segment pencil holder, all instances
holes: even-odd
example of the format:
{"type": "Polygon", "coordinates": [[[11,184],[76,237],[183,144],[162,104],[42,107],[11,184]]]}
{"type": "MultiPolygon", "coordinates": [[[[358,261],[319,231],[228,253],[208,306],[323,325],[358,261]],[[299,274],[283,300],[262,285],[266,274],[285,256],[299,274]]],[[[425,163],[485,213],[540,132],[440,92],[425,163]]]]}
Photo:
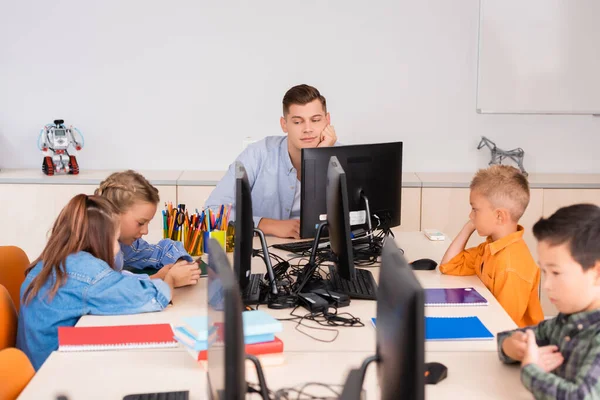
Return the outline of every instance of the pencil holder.
{"type": "Polygon", "coordinates": [[[182,204],[175,207],[170,203],[166,203],[163,213],[163,238],[181,242],[185,250],[192,256],[199,256],[208,252],[206,244],[211,237],[216,239],[221,245],[223,249],[230,252],[233,251],[233,238],[228,238],[231,226],[233,230],[233,224],[229,223],[229,217],[232,209],[232,205],[221,205],[217,213],[209,208],[193,213],[182,204]]]}
{"type": "Polygon", "coordinates": [[[226,250],[226,231],[218,230],[208,232],[204,232],[204,253],[208,254],[209,253],[207,245],[209,241],[208,238],[212,238],[214,239],[220,244],[224,251],[226,250]]]}
{"type": "Polygon", "coordinates": [[[226,233],[226,252],[233,252],[234,250],[235,229],[235,226],[233,221],[229,222],[226,233]]]}

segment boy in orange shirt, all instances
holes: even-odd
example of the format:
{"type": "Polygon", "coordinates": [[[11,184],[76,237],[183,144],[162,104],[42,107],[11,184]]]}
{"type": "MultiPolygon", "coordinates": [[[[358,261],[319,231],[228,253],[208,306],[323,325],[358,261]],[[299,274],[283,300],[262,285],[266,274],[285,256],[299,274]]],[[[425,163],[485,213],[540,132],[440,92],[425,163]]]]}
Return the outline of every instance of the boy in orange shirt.
{"type": "Polygon", "coordinates": [[[530,198],[528,180],[515,167],[496,165],[477,172],[470,185],[470,202],[472,209],[468,221],[446,251],[439,268],[442,273],[452,275],[477,275],[496,298],[509,315],[519,327],[535,325],[544,319],[538,295],[538,289],[540,281],[540,271],[523,239],[523,227],[517,224],[528,204],[530,198]],[[481,236],[487,236],[487,240],[475,248],[464,249],[474,230],[481,236]]]}

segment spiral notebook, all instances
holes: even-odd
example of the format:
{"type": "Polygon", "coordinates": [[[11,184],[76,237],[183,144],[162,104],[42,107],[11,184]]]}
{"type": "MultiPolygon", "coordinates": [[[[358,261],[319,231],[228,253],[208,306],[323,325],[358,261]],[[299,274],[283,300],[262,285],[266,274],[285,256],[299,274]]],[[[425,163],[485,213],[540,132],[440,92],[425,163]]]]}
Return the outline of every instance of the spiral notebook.
{"type": "Polygon", "coordinates": [[[488,301],[472,287],[468,287],[466,288],[429,288],[425,289],[425,306],[488,306],[488,301]]]}
{"type": "Polygon", "coordinates": [[[425,338],[430,341],[463,340],[491,340],[495,337],[475,315],[468,317],[425,317],[425,338]]]}
{"type": "Polygon", "coordinates": [[[158,348],[177,347],[178,343],[174,338],[172,327],[168,324],[148,324],[142,325],[99,326],[95,327],[58,327],[58,333],[59,351],[91,351],[148,348],[158,348]]]}

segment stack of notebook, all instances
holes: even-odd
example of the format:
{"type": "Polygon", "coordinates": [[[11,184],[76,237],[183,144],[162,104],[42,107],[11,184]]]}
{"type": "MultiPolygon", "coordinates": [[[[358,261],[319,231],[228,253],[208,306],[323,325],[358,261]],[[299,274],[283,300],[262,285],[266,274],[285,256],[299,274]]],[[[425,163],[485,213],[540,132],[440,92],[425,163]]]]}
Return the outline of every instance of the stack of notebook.
{"type": "MultiPolygon", "coordinates": [[[[494,336],[476,316],[470,316],[466,317],[425,317],[425,330],[426,340],[491,340],[494,336]]],[[[471,287],[465,288],[431,288],[425,289],[425,307],[483,306],[487,306],[488,302],[477,290],[471,287]]]]}
{"type": "MultiPolygon", "coordinates": [[[[263,365],[277,365],[283,363],[283,342],[275,336],[276,333],[281,332],[283,328],[281,322],[261,310],[247,311],[242,313],[244,334],[245,350],[246,354],[254,355],[258,357],[263,365]]],[[[208,352],[207,352],[209,341],[216,339],[208,333],[208,318],[205,316],[191,317],[183,318],[184,325],[174,328],[174,338],[185,347],[192,356],[198,361],[203,361],[207,360],[208,352]]]]}
{"type": "MultiPolygon", "coordinates": [[[[425,319],[425,338],[427,341],[470,340],[493,340],[494,336],[481,321],[477,316],[451,316],[441,317],[427,316],[425,319]]],[[[424,289],[425,295],[425,307],[487,306],[488,302],[477,290],[471,287],[465,288],[430,288],[424,289]]],[[[372,325],[376,326],[376,318],[371,318],[372,325]]]]}

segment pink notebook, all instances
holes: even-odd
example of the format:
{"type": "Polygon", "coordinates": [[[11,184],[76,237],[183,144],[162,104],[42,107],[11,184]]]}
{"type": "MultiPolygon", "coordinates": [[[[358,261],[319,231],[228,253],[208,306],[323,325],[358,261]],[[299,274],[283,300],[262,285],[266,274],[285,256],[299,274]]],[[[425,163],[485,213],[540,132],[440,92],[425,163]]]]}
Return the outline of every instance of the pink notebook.
{"type": "Polygon", "coordinates": [[[425,306],[488,306],[488,301],[473,288],[469,287],[470,288],[429,288],[425,289],[425,306]]]}
{"type": "Polygon", "coordinates": [[[110,326],[84,327],[59,327],[58,330],[59,351],[86,351],[109,350],[140,348],[152,348],[177,347],[178,343],[173,337],[173,332],[169,324],[150,324],[146,325],[132,325],[110,326]]]}

